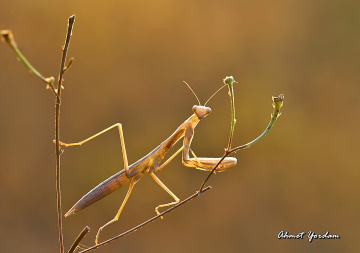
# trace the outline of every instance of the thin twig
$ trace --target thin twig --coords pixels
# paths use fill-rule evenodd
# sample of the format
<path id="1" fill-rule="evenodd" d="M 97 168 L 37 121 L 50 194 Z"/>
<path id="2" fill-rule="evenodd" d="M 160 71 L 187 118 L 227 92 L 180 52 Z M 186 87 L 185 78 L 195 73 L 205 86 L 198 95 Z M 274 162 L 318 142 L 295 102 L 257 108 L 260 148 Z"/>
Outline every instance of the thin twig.
<path id="1" fill-rule="evenodd" d="M 81 232 L 76 239 L 69 250 L 68 253 L 73 253 L 74 251 L 77 247 L 81 241 L 86 235 L 90 230 L 90 229 L 87 225 Z"/>
<path id="2" fill-rule="evenodd" d="M 71 66 L 74 61 L 74 60 L 73 56 L 69 61 L 68 63 L 64 68 L 63 74 L 64 73 L 71 67 Z"/>
<path id="3" fill-rule="evenodd" d="M 176 205 L 163 212 L 158 215 L 135 227 L 123 233 L 105 241 L 80 252 L 79 253 L 89 252 L 114 241 L 131 233 L 134 232 L 139 229 L 161 217 L 167 214 L 175 209 L 180 206 L 199 196 L 211 188 L 210 185 L 202 190 L 197 192 L 186 199 L 180 202 Z"/>
<path id="4" fill-rule="evenodd" d="M 264 137 L 274 124 L 277 119 L 280 115 L 280 110 L 283 104 L 284 97 L 283 93 L 277 97 L 272 97 L 274 110 L 271 116 L 271 119 L 267 127 L 263 132 L 262 134 L 252 141 L 248 143 L 229 150 L 226 149 L 224 154 L 220 160 L 216 165 L 211 171 L 203 182 L 199 190 L 200 192 L 203 189 L 206 183 L 218 167 L 223 160 L 232 153 L 237 151 L 241 149 L 245 149 L 248 148 L 259 140 L 263 137 Z"/>
<path id="5" fill-rule="evenodd" d="M 57 97 L 57 93 L 55 88 L 53 84 L 55 80 L 55 78 L 51 76 L 47 78 L 43 76 L 40 72 L 35 69 L 26 58 L 19 49 L 16 42 L 15 41 L 13 34 L 11 30 L 1 30 L 0 32 L 1 36 L 1 40 L 7 44 L 14 52 L 17 56 L 18 58 L 29 70 L 32 73 L 46 83 L 47 85 L 46 87 L 51 89 Z"/>
<path id="6" fill-rule="evenodd" d="M 61 62 L 57 88 L 57 95 L 55 105 L 55 143 L 56 165 L 56 192 L 57 204 L 58 224 L 59 244 L 60 248 L 60 252 L 63 253 L 64 251 L 62 221 L 61 198 L 60 175 L 60 159 L 61 151 L 59 143 L 60 138 L 59 129 L 60 114 L 61 96 L 62 84 L 66 58 L 69 44 L 72 33 L 72 30 L 75 19 L 75 15 L 68 18 L 68 28 L 64 47 L 63 48 L 62 58 Z"/>
<path id="7" fill-rule="evenodd" d="M 233 84 L 236 83 L 236 82 L 232 76 L 227 76 L 223 81 L 224 83 L 228 85 L 229 91 L 230 100 L 231 110 L 231 124 L 229 137 L 228 146 L 226 150 L 230 150 L 231 148 L 232 141 L 235 127 L 236 122 L 235 113 L 235 108 L 234 95 L 234 91 Z"/>

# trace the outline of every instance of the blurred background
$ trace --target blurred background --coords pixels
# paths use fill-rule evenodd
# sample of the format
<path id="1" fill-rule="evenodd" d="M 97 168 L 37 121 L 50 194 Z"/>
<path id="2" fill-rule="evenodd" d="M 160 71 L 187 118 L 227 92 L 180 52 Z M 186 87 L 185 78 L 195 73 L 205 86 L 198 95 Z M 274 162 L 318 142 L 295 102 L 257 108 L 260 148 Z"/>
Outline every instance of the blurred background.
<path id="1" fill-rule="evenodd" d="M 77 14 L 68 56 L 76 59 L 65 77 L 61 111 L 61 140 L 65 142 L 79 141 L 117 122 L 123 125 L 129 162 L 133 163 L 161 143 L 192 113 L 191 107 L 198 102 L 182 81 L 187 80 L 203 103 L 220 87 L 225 76 L 232 75 L 238 82 L 235 87 L 236 125 L 233 146 L 241 145 L 257 137 L 267 127 L 272 109 L 271 96 L 286 94 L 281 116 L 267 136 L 251 148 L 234 154 L 239 161 L 236 167 L 212 177 L 209 183 L 214 189 L 139 231 L 102 248 L 97 252 L 354 252 L 358 250 L 360 218 L 359 121 L 360 1 L 290 1 L 286 0 L 226 1 L 118 1 L 59 1 L 39 0 L 35 1 L 1 0 L 0 29 L 11 29 L 22 52 L 43 75 L 57 77 L 69 16 Z M 5 44 L 1 42 L 0 47 L 0 252 L 58 252 L 58 244 L 55 187 L 54 123 L 54 96 L 39 79 L 29 73 Z M 121 148 L 117 131 L 113 130 L 80 147 L 67 148 L 61 157 L 62 201 L 64 214 L 81 197 L 97 184 L 123 168 Z M 221 157 L 227 144 L 230 124 L 230 105 L 227 90 L 223 90 L 208 103 L 213 113 L 197 125 L 192 147 L 198 156 Z M 102 232 L 100 240 L 115 236 L 155 215 L 154 207 L 173 200 L 147 174 L 137 184 L 120 219 Z M 64 238 L 66 250 L 84 226 L 89 225 L 92 231 L 81 243 L 91 247 L 98 228 L 114 217 L 127 191 L 125 187 L 77 214 L 64 219 Z M 182 166 L 180 155 L 157 176 L 180 198 L 184 199 L 198 190 L 207 173 Z M 312 231 L 318 234 L 339 234 L 340 240 L 283 240 L 276 239 L 280 231 L 287 231 L 291 234 Z"/>

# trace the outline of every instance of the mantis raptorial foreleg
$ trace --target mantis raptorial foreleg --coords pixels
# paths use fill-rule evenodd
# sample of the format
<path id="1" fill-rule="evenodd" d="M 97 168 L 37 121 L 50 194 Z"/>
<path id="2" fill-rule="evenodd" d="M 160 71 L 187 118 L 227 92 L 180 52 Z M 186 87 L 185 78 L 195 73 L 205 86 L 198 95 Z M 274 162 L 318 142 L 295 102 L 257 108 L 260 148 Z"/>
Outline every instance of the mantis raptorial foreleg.
<path id="1" fill-rule="evenodd" d="M 130 183 L 130 185 L 127 193 L 116 215 L 112 220 L 106 223 L 106 224 L 99 228 L 95 239 L 95 243 L 97 246 L 100 233 L 105 227 L 118 220 L 121 213 L 132 191 L 134 186 L 137 181 L 138 180 L 132 180 Z"/>
<path id="2" fill-rule="evenodd" d="M 190 158 L 190 161 L 194 164 L 192 164 L 193 166 L 191 167 L 195 167 L 197 169 L 204 170 L 202 169 L 206 167 L 201 163 L 201 160 L 207 159 L 205 158 L 198 158 L 190 146 L 186 144 L 184 144 L 184 147 L 187 147 L 193 156 L 193 158 Z"/>
<path id="3" fill-rule="evenodd" d="M 123 132 L 122 125 L 121 123 L 117 123 L 113 125 L 82 141 L 74 143 L 69 143 L 69 144 L 61 142 L 59 144 L 65 147 L 76 146 L 80 146 L 85 143 L 93 139 L 110 130 L 113 128 L 117 127 L 118 129 L 121 143 L 123 159 L 124 163 L 124 167 L 126 175 L 128 178 L 132 178 L 133 176 L 137 174 L 134 170 L 131 174 L 131 172 L 129 172 L 128 160 L 126 151 L 124 137 Z"/>
<path id="4" fill-rule="evenodd" d="M 194 168 L 202 170 L 211 171 L 216 164 L 220 161 L 220 158 L 197 157 L 193 151 L 190 146 L 192 139 L 194 135 L 194 128 L 192 127 L 188 127 L 187 129 L 186 127 L 183 143 L 183 147 L 184 145 L 182 160 L 183 158 L 183 164 L 188 167 L 194 167 Z M 232 167 L 237 164 L 235 163 L 237 162 L 236 158 L 228 157 L 226 157 L 221 163 L 216 171 L 220 172 L 225 170 L 230 167 Z M 195 158 L 190 158 L 190 151 L 194 157 Z"/>

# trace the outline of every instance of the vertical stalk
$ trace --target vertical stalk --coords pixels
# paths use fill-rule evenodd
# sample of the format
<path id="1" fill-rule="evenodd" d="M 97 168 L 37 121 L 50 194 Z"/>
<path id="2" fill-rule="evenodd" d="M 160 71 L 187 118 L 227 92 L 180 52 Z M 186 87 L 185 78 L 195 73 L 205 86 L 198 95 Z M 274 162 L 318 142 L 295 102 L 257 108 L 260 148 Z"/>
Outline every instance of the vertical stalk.
<path id="1" fill-rule="evenodd" d="M 227 84 L 229 89 L 229 93 L 231 106 L 231 125 L 229 139 L 227 150 L 227 151 L 231 149 L 232 140 L 235 126 L 236 122 L 235 113 L 234 94 L 234 92 L 233 83 L 236 82 L 232 76 L 228 76 L 230 77 L 227 77 L 223 80 L 225 84 Z"/>
<path id="2" fill-rule="evenodd" d="M 58 225 L 58 233 L 59 239 L 60 253 L 64 253 L 63 235 L 62 220 L 61 198 L 60 171 L 60 156 L 62 152 L 59 145 L 60 135 L 59 128 L 60 124 L 60 114 L 61 96 L 62 84 L 66 58 L 69 44 L 72 33 L 72 30 L 75 19 L 75 15 L 68 18 L 68 29 L 65 42 L 63 49 L 62 58 L 61 62 L 57 88 L 57 95 L 55 103 L 55 143 L 56 165 L 56 195 L 57 203 Z"/>

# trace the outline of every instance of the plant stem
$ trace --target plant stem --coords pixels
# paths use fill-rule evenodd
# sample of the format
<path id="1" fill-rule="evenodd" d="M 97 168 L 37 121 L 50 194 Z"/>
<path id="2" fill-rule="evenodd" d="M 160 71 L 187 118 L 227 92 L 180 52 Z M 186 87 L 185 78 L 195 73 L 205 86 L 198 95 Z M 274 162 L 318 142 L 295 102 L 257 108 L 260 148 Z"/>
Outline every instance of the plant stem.
<path id="1" fill-rule="evenodd" d="M 11 30 L 3 30 L 0 32 L 1 34 L 1 38 L 5 43 L 9 45 L 9 46 L 14 52 L 16 54 L 18 59 L 28 68 L 30 72 L 34 74 L 39 78 L 46 83 L 48 88 L 49 88 L 53 91 L 56 96 L 57 94 L 56 90 L 53 85 L 55 78 L 51 76 L 51 77 L 46 78 L 39 72 L 35 69 L 21 52 L 18 48 Z"/>
<path id="2" fill-rule="evenodd" d="M 90 230 L 90 229 L 87 225 L 81 232 L 78 236 L 69 250 L 68 253 L 72 253 L 74 252 L 81 241 L 86 235 Z"/>
<path id="3" fill-rule="evenodd" d="M 235 113 L 234 92 L 233 83 L 236 82 L 232 76 L 228 76 L 230 77 L 227 77 L 223 80 L 225 84 L 227 84 L 229 89 L 229 93 L 231 106 L 231 125 L 229 139 L 228 146 L 226 150 L 230 150 L 231 148 L 232 140 L 235 126 L 236 122 Z"/>
<path id="4" fill-rule="evenodd" d="M 277 97 L 272 97 L 273 101 L 274 112 L 273 113 L 271 116 L 271 119 L 267 127 L 263 132 L 262 134 L 252 141 L 248 143 L 230 150 L 231 152 L 235 152 L 241 149 L 243 149 L 248 148 L 254 144 L 266 135 L 274 124 L 277 119 L 280 115 L 280 108 L 282 107 L 283 103 L 284 95 L 282 94 Z"/>
<path id="5" fill-rule="evenodd" d="M 62 58 L 60 68 L 60 72 L 58 80 L 57 91 L 57 95 L 55 103 L 55 143 L 56 165 L 56 193 L 57 203 L 58 225 L 58 229 L 60 252 L 64 253 L 63 235 L 62 222 L 61 197 L 60 176 L 60 159 L 61 151 L 59 143 L 60 137 L 59 127 L 60 117 L 61 93 L 62 88 L 63 76 L 65 65 L 66 57 L 70 40 L 72 34 L 72 30 L 75 18 L 75 15 L 68 18 L 68 29 L 66 37 L 65 44 L 63 48 Z"/>
<path id="6" fill-rule="evenodd" d="M 199 190 L 200 192 L 203 189 L 206 183 L 224 159 L 232 153 L 238 151 L 238 150 L 248 148 L 255 143 L 265 136 L 274 124 L 277 119 L 280 115 L 280 110 L 283 104 L 284 97 L 283 93 L 277 97 L 272 97 L 274 110 L 271 116 L 271 118 L 270 122 L 267 127 L 262 134 L 252 141 L 246 144 L 237 147 L 232 149 L 227 149 L 226 148 L 225 153 L 219 161 L 214 167 L 203 182 Z"/>

